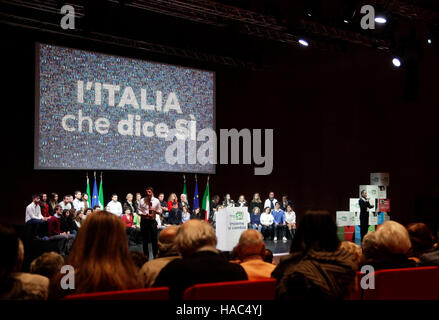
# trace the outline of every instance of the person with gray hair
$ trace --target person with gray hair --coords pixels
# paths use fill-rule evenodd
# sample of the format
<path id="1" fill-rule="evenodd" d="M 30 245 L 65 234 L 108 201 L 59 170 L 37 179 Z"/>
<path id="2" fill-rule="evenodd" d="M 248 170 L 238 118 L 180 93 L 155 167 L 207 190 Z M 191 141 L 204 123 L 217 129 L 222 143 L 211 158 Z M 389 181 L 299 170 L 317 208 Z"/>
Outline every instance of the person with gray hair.
<path id="1" fill-rule="evenodd" d="M 140 282 L 147 288 L 152 286 L 156 278 L 160 272 L 168 263 L 177 258 L 179 258 L 179 254 L 176 247 L 175 239 L 179 226 L 169 226 L 160 232 L 160 235 L 158 241 L 158 253 L 156 258 L 147 262 L 143 265 L 139 271 Z"/>
<path id="2" fill-rule="evenodd" d="M 372 265 L 375 270 L 383 269 L 404 268 L 415 267 L 415 261 L 408 259 L 408 254 L 411 244 L 408 232 L 405 227 L 397 222 L 389 220 L 385 222 L 375 231 L 370 232 L 365 235 L 362 245 L 363 249 L 363 264 Z"/>
<path id="3" fill-rule="evenodd" d="M 265 256 L 265 244 L 263 240 L 262 234 L 256 230 L 250 229 L 243 232 L 240 237 L 239 242 L 236 248 L 239 257 L 241 261 L 241 265 L 246 272 L 249 280 L 255 280 L 267 278 L 270 278 L 272 273 L 276 266 L 272 263 L 268 263 L 263 260 Z"/>
<path id="4" fill-rule="evenodd" d="M 159 287 L 166 286 L 170 288 L 170 300 L 180 300 L 183 296 L 185 289 L 195 284 L 230 281 L 248 280 L 247 275 L 244 269 L 238 264 L 229 263 L 216 249 L 217 240 L 214 229 L 206 221 L 193 219 L 186 222 L 178 229 L 175 241 L 177 248 L 183 259 L 175 259 L 167 264 L 161 271 L 154 284 L 154 287 Z"/>

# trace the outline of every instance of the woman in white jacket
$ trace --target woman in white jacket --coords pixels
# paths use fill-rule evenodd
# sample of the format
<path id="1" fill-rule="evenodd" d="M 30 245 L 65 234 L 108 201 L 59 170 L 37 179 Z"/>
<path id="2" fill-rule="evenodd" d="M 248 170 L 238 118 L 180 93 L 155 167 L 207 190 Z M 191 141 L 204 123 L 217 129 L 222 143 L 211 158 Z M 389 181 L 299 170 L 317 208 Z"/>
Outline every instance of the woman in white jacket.
<path id="1" fill-rule="evenodd" d="M 294 211 L 292 209 L 292 205 L 290 204 L 288 204 L 285 213 L 285 221 L 286 221 L 289 233 L 290 233 L 291 239 L 293 239 L 295 234 L 296 228 L 296 215 Z"/>
<path id="2" fill-rule="evenodd" d="M 271 211 L 270 207 L 266 207 L 260 217 L 260 221 L 262 226 L 262 231 L 261 231 L 264 238 L 267 238 L 267 232 L 269 237 L 273 238 L 273 228 L 274 218 L 272 214 L 271 215 Z"/>

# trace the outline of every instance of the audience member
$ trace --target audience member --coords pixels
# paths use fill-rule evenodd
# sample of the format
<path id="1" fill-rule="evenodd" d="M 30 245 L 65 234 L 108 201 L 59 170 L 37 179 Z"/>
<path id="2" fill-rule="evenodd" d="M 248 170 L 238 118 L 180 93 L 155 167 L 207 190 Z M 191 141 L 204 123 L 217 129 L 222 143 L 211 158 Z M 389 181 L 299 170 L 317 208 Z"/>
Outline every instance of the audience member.
<path id="1" fill-rule="evenodd" d="M 21 273 L 22 264 L 24 259 L 24 249 L 23 244 L 17 235 L 14 229 L 6 226 L 0 225 L 0 242 L 2 245 L 2 256 L 0 260 L 0 300 L 47 300 L 49 284 L 49 279 L 43 276 L 27 273 Z"/>
<path id="2" fill-rule="evenodd" d="M 182 222 L 182 212 L 179 208 L 177 203 L 173 203 L 173 208 L 170 210 L 168 218 L 168 224 L 173 225 L 180 225 Z"/>
<path id="3" fill-rule="evenodd" d="M 282 198 L 281 205 L 281 209 L 285 211 L 287 210 L 287 206 L 290 205 L 292 208 L 293 206 L 292 201 L 288 200 L 288 196 L 287 195 L 283 195 Z"/>
<path id="4" fill-rule="evenodd" d="M 256 207 L 258 207 L 261 213 L 263 210 L 263 206 L 259 193 L 255 193 L 253 196 L 252 201 L 250 203 L 249 208 L 249 212 L 253 212 L 253 209 Z"/>
<path id="5" fill-rule="evenodd" d="M 187 199 L 187 195 L 185 194 L 181 194 L 180 197 L 180 201 L 178 203 L 179 209 L 182 210 L 183 206 L 187 206 L 189 212 L 190 207 L 188 202 Z"/>
<path id="6" fill-rule="evenodd" d="M 292 210 L 292 206 L 293 205 L 289 204 L 286 206 L 285 217 L 285 221 L 292 240 L 294 238 L 296 229 L 296 215 L 294 211 Z"/>
<path id="7" fill-rule="evenodd" d="M 175 239 L 179 226 L 169 226 L 163 230 L 160 234 L 158 241 L 158 246 L 159 250 L 156 258 L 145 263 L 141 268 L 139 272 L 139 278 L 141 283 L 146 287 L 150 287 L 154 284 L 155 280 L 162 269 L 171 261 L 180 257 L 176 247 Z"/>
<path id="8" fill-rule="evenodd" d="M 48 218 L 42 216 L 40 205 L 39 207 L 40 196 L 36 194 L 32 196 L 32 203 L 31 203 L 26 207 L 25 222 L 28 225 L 35 225 L 34 233 L 35 235 L 39 235 L 39 231 L 41 224 L 45 222 L 44 221 L 48 220 Z"/>
<path id="9" fill-rule="evenodd" d="M 436 244 L 433 248 L 431 252 L 425 253 L 421 255 L 418 263 L 419 266 L 438 266 L 439 268 L 439 237 L 438 235 Z"/>
<path id="10" fill-rule="evenodd" d="M 52 192 L 50 196 L 48 204 L 49 204 L 49 213 L 51 217 L 53 215 L 55 210 L 55 206 L 58 205 L 58 194 L 53 192 Z"/>
<path id="11" fill-rule="evenodd" d="M 377 230 L 367 233 L 363 239 L 362 248 L 363 246 L 363 264 L 372 265 L 375 270 L 397 268 L 405 268 L 415 266 L 415 262 L 407 257 L 411 244 L 408 232 L 404 226 L 394 221 L 388 221 L 384 222 Z"/>
<path id="12" fill-rule="evenodd" d="M 81 191 L 75 191 L 74 194 L 75 199 L 74 199 L 72 203 L 73 207 L 76 211 L 80 211 L 81 209 L 85 208 L 84 202 L 82 198 L 82 194 Z"/>
<path id="13" fill-rule="evenodd" d="M 244 195 L 240 195 L 238 200 L 239 201 L 235 203 L 236 208 L 237 207 L 248 207 L 248 204 L 246 200 L 245 199 Z"/>
<path id="14" fill-rule="evenodd" d="M 266 239 L 272 236 L 273 232 L 273 228 L 274 218 L 272 214 L 271 215 L 271 211 L 270 207 L 266 207 L 263 212 L 260 216 L 260 221 L 262 226 L 262 230 L 261 231 L 264 238 Z"/>
<path id="15" fill-rule="evenodd" d="M 60 219 L 60 224 L 61 232 L 65 232 L 68 235 L 76 235 L 78 228 L 75 222 L 74 223 L 74 219 L 73 215 L 75 214 L 75 209 L 70 209 L 72 210 L 63 210 L 62 215 Z"/>
<path id="16" fill-rule="evenodd" d="M 170 289 L 170 297 L 172 300 L 181 299 L 186 288 L 199 283 L 207 283 L 227 281 L 247 280 L 247 276 L 243 268 L 236 264 L 229 263 L 216 249 L 217 240 L 214 229 L 206 222 L 202 220 L 190 220 L 181 226 L 177 232 L 176 241 L 177 248 L 183 258 L 174 260 L 168 263 L 160 272 L 154 284 L 154 287 L 168 286 Z"/>
<path id="17" fill-rule="evenodd" d="M 313 300 L 342 299 L 349 294 L 354 285 L 358 266 L 353 260 L 351 252 L 340 246 L 340 242 L 337 236 L 337 228 L 334 221 L 327 211 L 308 211 L 299 225 L 291 246 L 291 254 L 281 261 L 271 275 L 277 280 L 276 296 L 280 299 Z"/>
<path id="18" fill-rule="evenodd" d="M 255 206 L 250 214 L 250 222 L 251 228 L 259 231 L 260 233 L 262 230 L 262 225 L 260 221 L 260 208 Z"/>
<path id="19" fill-rule="evenodd" d="M 261 233 L 252 229 L 250 229 L 243 232 L 240 237 L 237 247 L 237 252 L 241 261 L 241 265 L 246 272 L 249 280 L 255 280 L 267 278 L 270 278 L 271 274 L 275 268 L 275 264 L 264 262 L 263 258 L 265 257 L 265 244 L 262 237 Z"/>
<path id="20" fill-rule="evenodd" d="M 62 267 L 64 263 L 64 259 L 59 253 L 53 252 L 48 252 L 44 253 L 32 261 L 30 268 L 30 272 L 34 274 L 38 274 L 47 277 L 48 279 L 52 279 L 59 274 Z"/>
<path id="21" fill-rule="evenodd" d="M 279 232 L 280 230 L 282 234 L 282 238 L 283 242 L 287 242 L 286 233 L 286 228 L 287 228 L 285 220 L 285 215 L 284 211 L 280 208 L 280 203 L 276 201 L 275 208 L 272 212 L 274 223 L 274 239 L 273 239 L 276 243 Z"/>
<path id="22" fill-rule="evenodd" d="M 59 298 L 71 293 L 85 293 L 133 289 L 140 288 L 140 284 L 135 276 L 137 270 L 129 253 L 124 223 L 113 214 L 105 211 L 96 211 L 86 219 L 76 238 L 71 252 L 66 260 L 66 264 L 73 266 L 75 273 L 75 290 L 65 289 L 60 288 L 60 282 L 62 275 L 55 277 L 51 284 L 50 296 L 53 298 Z"/>
<path id="23" fill-rule="evenodd" d="M 133 195 L 132 193 L 128 193 L 126 196 L 126 200 L 123 205 L 123 212 L 125 213 L 127 209 L 130 209 L 131 213 L 135 213 L 137 210 L 137 204 L 133 199 Z"/>
<path id="24" fill-rule="evenodd" d="M 412 223 L 407 226 L 407 230 L 410 238 L 411 246 L 408 255 L 411 259 L 418 263 L 419 257 L 423 254 L 429 252 L 433 249 L 434 239 L 433 235 L 429 228 L 428 228 L 426 224 L 422 223 Z"/>
<path id="25" fill-rule="evenodd" d="M 137 270 L 140 270 L 143 265 L 147 262 L 148 262 L 148 259 L 143 252 L 135 251 L 130 251 L 129 253 Z"/>
<path id="26" fill-rule="evenodd" d="M 43 217 L 48 219 L 51 216 L 50 213 L 48 201 L 47 194 L 43 193 L 40 195 L 40 199 L 39 206 L 40 204 L 41 213 Z"/>
<path id="27" fill-rule="evenodd" d="M 72 207 L 72 203 L 71 205 L 70 199 L 71 195 L 66 195 L 63 197 L 63 201 L 62 201 L 58 204 L 61 205 L 62 209 L 65 210 L 70 210 Z"/>
<path id="28" fill-rule="evenodd" d="M 89 200 L 89 195 L 87 193 L 83 193 L 82 196 L 82 201 L 84 205 L 84 210 L 88 209 L 90 207 Z"/>
<path id="29" fill-rule="evenodd" d="M 186 223 L 185 222 L 190 220 L 191 216 L 189 212 L 188 211 L 187 206 L 183 206 L 182 209 L 182 223 Z"/>
<path id="30" fill-rule="evenodd" d="M 50 219 L 48 223 L 48 233 L 49 239 L 71 238 L 75 237 L 71 233 L 67 234 L 67 232 L 62 230 L 61 227 L 61 218 L 63 213 L 63 209 L 60 205 L 56 205 L 54 214 Z"/>
<path id="31" fill-rule="evenodd" d="M 273 263 L 273 257 L 274 259 L 273 253 L 272 251 L 266 248 L 265 251 L 264 261 L 268 263 Z"/>
<path id="32" fill-rule="evenodd" d="M 265 200 L 264 204 L 264 208 L 268 207 L 272 210 L 276 209 L 275 208 L 275 204 L 278 202 L 274 197 L 274 192 L 269 192 L 269 196 L 268 199 Z"/>
<path id="33" fill-rule="evenodd" d="M 112 196 L 112 200 L 108 203 L 106 208 L 107 208 L 108 211 L 119 217 L 121 217 L 123 213 L 121 204 L 118 200 L 118 198 L 117 194 L 113 194 Z"/>
<path id="34" fill-rule="evenodd" d="M 227 194 L 224 196 L 223 207 L 234 207 L 235 205 L 235 203 L 233 199 L 232 201 L 230 194 Z"/>

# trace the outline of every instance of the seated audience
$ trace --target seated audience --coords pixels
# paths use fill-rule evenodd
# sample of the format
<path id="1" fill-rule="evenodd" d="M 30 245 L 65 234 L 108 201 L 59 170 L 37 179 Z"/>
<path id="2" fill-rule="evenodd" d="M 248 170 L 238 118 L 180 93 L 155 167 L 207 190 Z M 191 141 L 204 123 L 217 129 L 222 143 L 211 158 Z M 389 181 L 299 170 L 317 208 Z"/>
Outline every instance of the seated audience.
<path id="1" fill-rule="evenodd" d="M 190 220 L 191 216 L 189 212 L 188 213 L 188 209 L 187 206 L 183 206 L 182 209 L 182 223 L 186 223 L 185 222 Z"/>
<path id="2" fill-rule="evenodd" d="M 34 232 L 35 235 L 39 235 L 39 231 L 41 224 L 45 221 L 49 219 L 50 218 L 43 217 L 40 206 L 39 207 L 40 197 L 38 194 L 32 196 L 32 203 L 30 204 L 26 207 L 25 222 L 28 225 L 36 225 Z"/>
<path id="3" fill-rule="evenodd" d="M 133 261 L 133 262 L 137 268 L 137 270 L 140 270 L 143 265 L 147 262 L 148 262 L 148 258 L 143 252 L 137 251 L 130 251 L 130 255 Z"/>
<path id="4" fill-rule="evenodd" d="M 292 206 L 293 205 L 289 204 L 286 206 L 285 217 L 285 221 L 289 232 L 291 237 L 291 239 L 293 239 L 295 234 L 296 228 L 296 215 L 294 211 L 292 210 Z"/>
<path id="5" fill-rule="evenodd" d="M 358 266 L 353 260 L 351 252 L 340 246 L 340 241 L 337 235 L 337 227 L 333 219 L 327 211 L 308 211 L 299 225 L 290 250 L 291 254 L 281 261 L 271 275 L 277 279 L 276 295 L 278 299 L 314 300 L 327 300 L 342 299 L 349 294 L 354 285 Z"/>
<path id="6" fill-rule="evenodd" d="M 287 242 L 286 233 L 286 228 L 287 228 L 285 220 L 285 215 L 284 211 L 280 208 L 280 203 L 276 201 L 275 208 L 272 212 L 274 223 L 274 241 L 276 242 L 278 238 L 279 232 L 280 231 L 282 235 L 282 238 L 283 242 Z"/>
<path id="7" fill-rule="evenodd" d="M 261 233 L 255 230 L 251 229 L 243 232 L 240 237 L 237 247 L 237 252 L 239 257 L 242 262 L 240 263 L 246 272 L 249 280 L 255 280 L 267 278 L 270 278 L 271 274 L 276 267 L 274 264 L 265 262 L 263 259 L 265 255 L 265 244 L 262 237 Z"/>
<path id="8" fill-rule="evenodd" d="M 118 217 L 111 213 L 104 211 L 96 211 L 87 218 L 79 231 L 72 248 L 71 252 L 66 260 L 66 264 L 73 266 L 75 273 L 75 289 L 62 289 L 60 285 L 61 275 L 55 277 L 51 283 L 50 298 L 60 298 L 66 295 L 76 293 L 85 293 L 109 291 L 134 289 L 142 287 L 135 276 L 137 270 L 129 253 L 124 223 Z"/>
<path id="9" fill-rule="evenodd" d="M 236 208 L 237 207 L 248 207 L 248 204 L 246 200 L 245 199 L 244 195 L 240 195 L 238 200 L 239 201 L 235 203 Z"/>
<path id="10" fill-rule="evenodd" d="M 23 244 L 13 228 L 0 225 L 0 242 L 2 245 L 2 256 L 0 260 L 0 300 L 47 300 L 49 284 L 49 279 L 43 276 L 29 273 L 21 273 L 22 264 L 24 259 L 24 249 Z"/>
<path id="11" fill-rule="evenodd" d="M 408 258 L 408 254 L 411 244 L 408 232 L 404 226 L 394 221 L 389 221 L 384 222 L 377 230 L 367 233 L 363 239 L 362 248 L 363 246 L 363 264 L 372 265 L 377 270 L 382 269 L 403 268 L 414 267 L 416 263 Z"/>
<path id="12" fill-rule="evenodd" d="M 137 204 L 133 199 L 133 195 L 132 193 L 128 193 L 126 196 L 126 200 L 124 204 L 123 205 L 123 212 L 126 212 L 127 209 L 130 209 L 132 213 L 137 212 Z"/>
<path id="13" fill-rule="evenodd" d="M 122 204 L 118 201 L 118 197 L 117 194 L 113 194 L 112 196 L 112 200 L 107 204 L 107 210 L 113 214 L 119 217 L 121 217 L 123 212 L 122 209 Z"/>
<path id="14" fill-rule="evenodd" d="M 63 197 L 63 201 L 62 201 L 58 204 L 61 205 L 62 209 L 65 210 L 69 210 L 73 207 L 71 201 L 70 203 L 71 195 L 66 195 Z"/>
<path id="15" fill-rule="evenodd" d="M 265 251 L 264 261 L 268 263 L 273 263 L 273 252 L 270 250 L 266 248 Z"/>
<path id="16" fill-rule="evenodd" d="M 288 197 L 287 195 L 283 195 L 282 198 L 281 205 L 281 209 L 285 211 L 287 210 L 287 206 L 290 205 L 292 209 L 293 205 L 292 203 L 289 199 L 288 201 Z"/>
<path id="17" fill-rule="evenodd" d="M 180 225 L 182 222 L 182 211 L 179 209 L 178 204 L 179 203 L 173 203 L 173 207 L 172 208 L 169 212 L 168 219 L 168 224 L 173 225 Z"/>
<path id="18" fill-rule="evenodd" d="M 39 203 L 41 211 L 42 216 L 46 218 L 50 218 L 50 213 L 48 201 L 47 194 L 43 193 L 40 196 L 40 201 Z"/>
<path id="19" fill-rule="evenodd" d="M 275 208 L 275 204 L 278 202 L 275 198 L 274 192 L 269 192 L 269 196 L 268 199 L 265 200 L 264 204 L 264 208 L 268 207 L 272 210 L 276 209 Z"/>
<path id="20" fill-rule="evenodd" d="M 126 206 L 125 213 L 122 217 L 122 221 L 126 227 L 126 231 L 129 239 L 135 242 L 136 243 L 140 243 L 142 237 L 140 229 L 140 221 L 135 220 L 135 218 L 129 207 L 127 207 Z"/>
<path id="21" fill-rule="evenodd" d="M 214 229 L 206 221 L 193 219 L 187 222 L 181 226 L 177 232 L 176 240 L 177 249 L 183 258 L 174 260 L 168 263 L 161 271 L 157 277 L 153 287 L 166 286 L 170 288 L 170 300 L 181 299 L 186 288 L 199 283 L 205 283 L 229 281 L 247 280 L 247 276 L 243 268 L 236 264 L 230 263 L 220 254 L 216 248 L 217 240 Z"/>
<path id="22" fill-rule="evenodd" d="M 433 235 L 429 228 L 423 223 L 412 223 L 407 226 L 407 230 L 410 238 L 411 246 L 408 255 L 411 259 L 418 263 L 419 257 L 423 254 L 429 252 L 433 249 L 434 239 Z"/>
<path id="23" fill-rule="evenodd" d="M 190 210 L 190 208 L 189 203 L 188 203 L 186 194 L 181 194 L 180 197 L 180 201 L 178 202 L 178 206 L 181 211 L 184 205 L 185 206 L 186 206 L 189 212 Z"/>
<path id="24" fill-rule="evenodd" d="M 439 268 L 439 236 L 438 234 L 437 241 L 431 252 L 425 253 L 421 255 L 419 259 L 418 266 L 438 266 Z"/>
<path id="25" fill-rule="evenodd" d="M 150 287 L 154 284 L 155 280 L 162 269 L 171 261 L 180 257 L 176 247 L 175 239 L 179 226 L 169 226 L 163 230 L 160 234 L 158 241 L 158 252 L 157 257 L 153 260 L 146 262 L 141 268 L 139 272 L 139 278 L 141 283 L 146 287 Z"/>
<path id="26" fill-rule="evenodd" d="M 71 238 L 75 237 L 73 236 L 75 235 L 65 232 L 67 231 L 62 231 L 61 226 L 61 220 L 63 212 L 63 210 L 61 206 L 60 205 L 56 205 L 54 214 L 50 219 L 48 223 L 48 233 L 49 239 Z"/>
<path id="27" fill-rule="evenodd" d="M 48 279 L 52 279 L 60 273 L 61 268 L 64 264 L 64 259 L 61 255 L 57 253 L 52 251 L 53 252 L 48 252 L 44 253 L 32 261 L 30 268 L 30 272 L 33 274 L 38 274 L 47 277 Z"/>
<path id="28" fill-rule="evenodd" d="M 251 202 L 250 203 L 249 208 L 249 212 L 253 212 L 254 208 L 257 207 L 258 207 L 260 212 L 264 211 L 263 210 L 263 204 L 260 198 L 260 197 L 259 193 L 255 193 Z"/>
<path id="29" fill-rule="evenodd" d="M 272 236 L 273 232 L 273 228 L 274 218 L 269 207 L 265 207 L 264 211 L 260 216 L 260 220 L 262 227 L 261 231 L 264 238 L 267 239 Z"/>
<path id="30" fill-rule="evenodd" d="M 260 233 L 262 230 L 262 226 L 260 220 L 260 211 L 259 207 L 255 206 L 250 214 L 250 222 L 251 228 L 259 231 Z"/>
<path id="31" fill-rule="evenodd" d="M 175 193 L 171 193 L 168 197 L 167 205 L 168 207 L 168 214 L 171 211 L 174 206 L 174 204 L 177 204 L 178 207 L 178 199 L 176 194 Z"/>
<path id="32" fill-rule="evenodd" d="M 49 213 L 51 217 L 54 214 L 55 208 L 55 207 L 58 203 L 58 194 L 52 192 L 50 196 L 49 203 L 48 201 L 49 207 Z"/>
<path id="33" fill-rule="evenodd" d="M 74 223 L 74 218 L 73 216 L 75 212 L 75 208 L 70 210 L 63 210 L 61 218 L 60 217 L 61 232 L 65 232 L 68 235 L 76 235 L 78 228 L 75 222 Z"/>

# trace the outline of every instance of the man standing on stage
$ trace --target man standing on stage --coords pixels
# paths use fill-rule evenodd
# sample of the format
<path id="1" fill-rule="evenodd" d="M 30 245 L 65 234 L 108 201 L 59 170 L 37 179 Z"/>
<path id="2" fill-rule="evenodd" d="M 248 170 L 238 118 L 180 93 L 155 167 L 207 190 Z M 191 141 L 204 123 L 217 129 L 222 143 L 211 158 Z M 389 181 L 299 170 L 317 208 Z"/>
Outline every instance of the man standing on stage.
<path id="1" fill-rule="evenodd" d="M 156 214 L 160 215 L 162 211 L 160 201 L 156 198 L 154 196 L 152 187 L 147 187 L 146 190 L 146 196 L 140 200 L 140 203 L 138 209 L 138 213 L 141 218 L 141 231 L 143 242 L 143 250 L 145 255 L 149 257 L 148 243 L 151 242 L 152 246 L 153 256 L 155 257 L 158 251 L 157 238 L 157 227 Z"/>
<path id="2" fill-rule="evenodd" d="M 360 225 L 361 241 L 362 241 L 364 236 L 367 234 L 369 226 L 369 214 L 368 210 L 369 208 L 373 208 L 374 206 L 369 203 L 369 199 L 367 197 L 367 192 L 364 190 L 361 191 L 361 196 L 359 201 L 360 211 Z"/>

